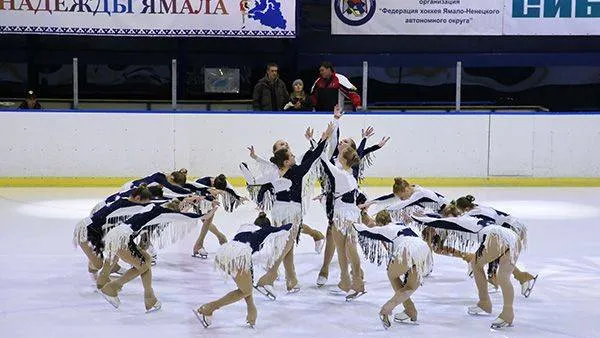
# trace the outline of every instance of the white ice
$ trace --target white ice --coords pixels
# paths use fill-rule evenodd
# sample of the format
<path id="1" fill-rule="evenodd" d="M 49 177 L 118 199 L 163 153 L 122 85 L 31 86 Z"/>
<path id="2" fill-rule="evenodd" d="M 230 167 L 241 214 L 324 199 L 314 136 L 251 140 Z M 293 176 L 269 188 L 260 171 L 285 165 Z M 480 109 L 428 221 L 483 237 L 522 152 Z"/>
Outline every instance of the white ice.
<path id="1" fill-rule="evenodd" d="M 153 269 L 153 286 L 164 307 L 159 312 L 144 314 L 142 283 L 138 278 L 125 286 L 120 296 L 122 304 L 117 311 L 99 295 L 88 275 L 86 261 L 82 252 L 72 246 L 72 231 L 77 221 L 88 213 L 96 202 L 114 189 L 71 189 L 66 188 L 26 189 L 0 189 L 0 337 L 214 337 L 237 336 L 284 337 L 308 336 L 313 337 L 397 336 L 442 337 L 600 337 L 600 188 L 440 188 L 436 190 L 452 198 L 468 193 L 491 205 L 520 217 L 529 227 L 529 248 L 521 255 L 518 265 L 540 276 L 530 299 L 522 296 L 515 280 L 515 319 L 513 327 L 500 331 L 490 330 L 489 325 L 501 309 L 501 293 L 491 294 L 494 307 L 492 316 L 474 318 L 466 314 L 466 307 L 477 302 L 474 281 L 467 277 L 467 265 L 455 258 L 435 256 L 434 271 L 412 297 L 419 313 L 419 326 L 395 324 L 386 332 L 380 323 L 377 312 L 392 294 L 383 266 L 372 265 L 363 260 L 367 294 L 354 302 L 346 303 L 342 297 L 328 293 L 337 285 L 339 274 L 336 258 L 332 263 L 327 287 L 319 289 L 314 285 L 323 257 L 315 254 L 313 240 L 303 234 L 295 255 L 296 269 L 303 290 L 299 294 L 286 295 L 283 280 L 276 282 L 277 300 L 272 302 L 255 292 L 258 315 L 256 329 L 245 328 L 245 303 L 239 302 L 215 312 L 212 327 L 204 329 L 190 310 L 235 289 L 233 281 L 224 281 L 214 269 L 212 259 L 218 243 L 210 233 L 207 237 L 208 260 L 191 258 L 191 248 L 199 229 L 182 241 L 160 250 L 158 264 Z M 248 203 L 231 215 L 220 210 L 214 221 L 230 239 L 240 223 L 252 220 L 257 212 Z M 324 210 L 315 202 L 305 219 L 305 223 L 325 231 Z M 370 197 L 388 193 L 388 188 L 365 188 Z"/>

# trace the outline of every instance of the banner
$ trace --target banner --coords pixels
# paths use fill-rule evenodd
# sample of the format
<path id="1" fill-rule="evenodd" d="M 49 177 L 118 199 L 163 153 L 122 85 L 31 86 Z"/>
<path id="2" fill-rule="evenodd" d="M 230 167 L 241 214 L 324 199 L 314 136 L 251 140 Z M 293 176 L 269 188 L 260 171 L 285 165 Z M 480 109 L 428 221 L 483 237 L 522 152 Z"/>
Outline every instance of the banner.
<path id="1" fill-rule="evenodd" d="M 371 35 L 502 35 L 503 6 L 505 0 L 363 0 L 332 0 L 332 34 Z"/>
<path id="2" fill-rule="evenodd" d="M 0 0 L 0 33 L 80 35 L 143 36 L 227 37 L 275 37 L 294 38 L 296 34 L 295 12 L 296 0 Z"/>
<path id="3" fill-rule="evenodd" d="M 600 35 L 600 0 L 505 0 L 504 35 Z"/>

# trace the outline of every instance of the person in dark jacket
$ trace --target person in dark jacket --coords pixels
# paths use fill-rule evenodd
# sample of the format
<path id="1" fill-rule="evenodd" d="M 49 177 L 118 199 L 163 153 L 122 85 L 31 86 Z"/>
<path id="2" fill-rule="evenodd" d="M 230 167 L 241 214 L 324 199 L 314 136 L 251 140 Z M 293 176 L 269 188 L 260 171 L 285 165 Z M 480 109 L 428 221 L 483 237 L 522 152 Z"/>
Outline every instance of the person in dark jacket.
<path id="1" fill-rule="evenodd" d="M 355 110 L 362 110 L 361 98 L 357 93 L 357 88 L 343 75 L 335 72 L 333 65 L 329 62 L 326 61 L 321 64 L 319 71 L 320 76 L 315 82 L 311 90 L 311 99 L 316 111 L 333 111 L 334 107 L 338 104 L 338 93 L 340 93 L 346 98 L 350 100 Z"/>
<path id="2" fill-rule="evenodd" d="M 253 109 L 259 111 L 281 111 L 285 105 L 289 100 L 289 95 L 285 83 L 279 78 L 278 69 L 278 65 L 273 63 L 267 64 L 267 71 L 265 77 L 259 80 L 254 89 L 253 94 Z"/>
<path id="3" fill-rule="evenodd" d="M 29 90 L 26 95 L 25 100 L 20 104 L 19 109 L 42 109 L 42 107 L 38 101 L 37 102 L 37 97 L 33 90 Z"/>
<path id="4" fill-rule="evenodd" d="M 293 86 L 293 91 L 290 95 L 290 101 L 285 105 L 284 110 L 297 111 L 312 111 L 313 107 L 312 103 L 310 99 L 304 90 L 304 82 L 300 79 L 296 79 L 293 83 L 292 88 Z"/>

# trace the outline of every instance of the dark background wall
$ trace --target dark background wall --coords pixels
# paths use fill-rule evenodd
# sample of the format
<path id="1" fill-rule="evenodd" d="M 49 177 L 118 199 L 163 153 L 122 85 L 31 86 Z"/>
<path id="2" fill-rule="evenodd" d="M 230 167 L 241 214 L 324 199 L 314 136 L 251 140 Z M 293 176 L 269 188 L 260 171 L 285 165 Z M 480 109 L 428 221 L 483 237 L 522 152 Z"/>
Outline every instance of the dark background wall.
<path id="1" fill-rule="evenodd" d="M 25 35 L 0 35 L 0 97 L 21 97 L 27 88 L 36 89 L 42 97 L 70 98 L 72 89 L 72 57 L 78 57 L 79 65 L 81 98 L 106 99 L 170 99 L 171 78 L 170 69 L 171 59 L 178 59 L 179 98 L 185 100 L 210 99 L 249 99 L 253 85 L 264 73 L 265 63 L 274 61 L 280 64 L 282 78 L 289 83 L 300 76 L 309 88 L 317 73 L 318 63 L 329 59 L 360 88 L 362 60 L 370 64 L 369 103 L 438 102 L 452 101 L 454 96 L 454 68 L 456 61 L 462 61 L 464 69 L 463 100 L 494 104 L 542 105 L 554 110 L 587 110 L 600 108 L 600 36 L 561 37 L 507 36 L 368 36 L 331 36 L 330 31 L 330 0 L 297 0 L 297 39 L 132 38 Z M 204 92 L 203 67 L 240 67 L 241 85 L 239 94 L 215 95 Z"/>

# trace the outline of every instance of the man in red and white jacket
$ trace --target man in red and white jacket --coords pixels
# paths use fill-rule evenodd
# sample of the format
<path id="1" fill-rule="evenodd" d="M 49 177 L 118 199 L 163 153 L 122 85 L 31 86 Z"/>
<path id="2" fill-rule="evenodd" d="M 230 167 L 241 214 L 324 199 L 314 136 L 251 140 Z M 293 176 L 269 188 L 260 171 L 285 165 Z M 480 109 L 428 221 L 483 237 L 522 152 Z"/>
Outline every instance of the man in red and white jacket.
<path id="1" fill-rule="evenodd" d="M 356 110 L 361 110 L 361 98 L 356 92 L 356 87 L 344 76 L 335 72 L 331 62 L 324 61 L 319 68 L 320 76 L 315 82 L 311 90 L 311 99 L 314 105 L 316 111 L 333 111 L 335 106 L 338 104 L 338 91 L 342 93 L 345 97 L 351 101 Z"/>

